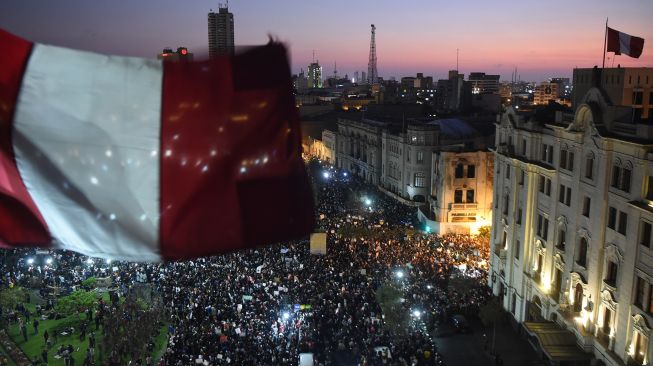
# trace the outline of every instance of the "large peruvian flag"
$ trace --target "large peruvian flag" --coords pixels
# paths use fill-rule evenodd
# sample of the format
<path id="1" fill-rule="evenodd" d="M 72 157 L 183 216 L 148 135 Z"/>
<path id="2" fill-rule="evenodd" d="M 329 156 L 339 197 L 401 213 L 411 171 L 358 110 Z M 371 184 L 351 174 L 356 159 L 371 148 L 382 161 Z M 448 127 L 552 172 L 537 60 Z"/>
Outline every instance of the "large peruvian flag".
<path id="1" fill-rule="evenodd" d="M 644 44 L 644 39 L 639 37 L 632 36 L 614 29 L 608 27 L 607 42 L 607 52 L 613 52 L 617 55 L 624 54 L 634 58 L 639 58 L 643 50 Z"/>
<path id="2" fill-rule="evenodd" d="M 300 153 L 301 137 L 285 48 L 277 43 L 255 48 L 241 55 L 191 63 L 171 63 L 139 58 L 110 56 L 32 43 L 0 30 L 0 229 L 0 242 L 8 247 L 45 246 L 72 250 L 92 256 L 139 261 L 175 260 L 215 254 L 300 237 L 310 232 L 314 222 L 312 195 Z"/>

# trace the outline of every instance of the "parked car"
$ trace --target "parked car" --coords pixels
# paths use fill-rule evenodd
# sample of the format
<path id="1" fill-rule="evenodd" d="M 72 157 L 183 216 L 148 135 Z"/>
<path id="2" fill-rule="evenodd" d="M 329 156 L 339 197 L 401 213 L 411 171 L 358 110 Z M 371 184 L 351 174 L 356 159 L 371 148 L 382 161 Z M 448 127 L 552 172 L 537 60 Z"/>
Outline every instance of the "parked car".
<path id="1" fill-rule="evenodd" d="M 457 314 L 459 315 L 454 315 L 452 318 L 452 322 L 454 327 L 458 333 L 471 333 L 472 329 L 467 320 L 463 315 Z"/>

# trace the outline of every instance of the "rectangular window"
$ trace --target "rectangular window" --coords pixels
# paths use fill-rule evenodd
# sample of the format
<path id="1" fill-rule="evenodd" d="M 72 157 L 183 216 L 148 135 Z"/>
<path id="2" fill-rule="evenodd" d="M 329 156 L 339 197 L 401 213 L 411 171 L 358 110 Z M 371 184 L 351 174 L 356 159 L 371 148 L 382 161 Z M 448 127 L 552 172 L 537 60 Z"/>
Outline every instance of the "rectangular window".
<path id="1" fill-rule="evenodd" d="M 522 221 L 522 209 L 520 206 L 517 211 L 516 224 L 521 225 Z"/>
<path id="2" fill-rule="evenodd" d="M 650 201 L 653 201 L 653 176 L 648 176 L 647 178 L 647 182 L 646 199 Z"/>
<path id="3" fill-rule="evenodd" d="M 561 184 L 560 183 L 559 190 L 559 201 L 560 203 L 564 203 L 565 201 L 565 191 L 566 193 L 565 186 Z"/>
<path id="4" fill-rule="evenodd" d="M 617 264 L 611 261 L 608 261 L 607 272 L 606 278 L 606 282 L 611 285 L 615 287 L 617 279 L 618 266 Z"/>
<path id="5" fill-rule="evenodd" d="M 628 219 L 627 213 L 620 211 L 619 213 L 618 232 L 623 235 L 626 235 L 627 223 L 627 217 Z"/>
<path id="6" fill-rule="evenodd" d="M 625 168 L 623 169 L 622 170 L 622 174 L 620 188 L 623 191 L 628 193 L 630 192 L 631 180 L 631 175 L 632 173 L 630 169 Z"/>
<path id="7" fill-rule="evenodd" d="M 566 243 L 566 232 L 565 230 L 561 230 L 559 231 L 558 240 L 558 247 L 564 250 Z"/>
<path id="8" fill-rule="evenodd" d="M 475 178 L 475 165 L 468 165 L 467 168 L 467 178 Z"/>
<path id="9" fill-rule="evenodd" d="M 518 240 L 515 241 L 514 250 L 514 258 L 518 260 L 520 257 L 520 241 Z"/>
<path id="10" fill-rule="evenodd" d="M 463 191 L 461 190 L 455 190 L 454 195 L 454 203 L 463 203 Z"/>
<path id="11" fill-rule="evenodd" d="M 613 165 L 611 186 L 615 188 L 619 188 L 619 179 L 621 174 L 621 170 L 620 167 L 615 165 L 614 167 Z"/>
<path id="12" fill-rule="evenodd" d="M 568 151 L 567 164 L 567 170 L 572 171 L 574 170 L 574 152 L 570 151 L 569 153 Z"/>
<path id="13" fill-rule="evenodd" d="M 463 178 L 463 165 L 461 164 L 457 164 L 455 170 L 455 178 Z"/>
<path id="14" fill-rule="evenodd" d="M 406 160 L 409 164 L 411 160 L 411 149 L 407 149 Z"/>
<path id="15" fill-rule="evenodd" d="M 524 157 L 527 153 L 527 143 L 526 139 L 523 139 L 522 142 L 522 154 Z M 653 97 L 653 92 L 652 95 Z"/>
<path id="16" fill-rule="evenodd" d="M 653 299 L 653 284 L 649 284 L 648 299 L 648 311 L 649 313 L 653 313 L 653 301 L 650 300 Z M 644 304 L 641 305 L 644 306 Z M 642 309 L 644 309 L 643 307 Z"/>
<path id="17" fill-rule="evenodd" d="M 616 228 L 617 210 L 613 207 L 609 207 L 608 220 L 607 227 L 614 230 Z"/>
<path id="18" fill-rule="evenodd" d="M 653 284 L 650 284 L 649 287 L 649 294 L 648 311 L 649 313 L 653 313 Z"/>
<path id="19" fill-rule="evenodd" d="M 652 247 L 651 246 L 651 241 L 652 227 L 651 223 L 644 221 L 641 222 L 640 235 L 640 244 L 648 248 Z"/>
<path id="20" fill-rule="evenodd" d="M 469 203 L 474 203 L 475 201 L 475 191 L 473 190 L 467 190 L 466 193 L 466 202 Z"/>
<path id="21" fill-rule="evenodd" d="M 545 177 L 543 176 L 539 176 L 539 192 L 544 193 L 545 185 Z"/>
<path id="22" fill-rule="evenodd" d="M 547 146 L 546 144 L 542 144 L 541 153 L 541 160 L 545 162 L 546 162 L 547 158 Z"/>
<path id="23" fill-rule="evenodd" d="M 585 196 L 583 202 L 583 208 L 582 215 L 589 218 L 590 216 L 591 205 L 591 201 L 590 197 Z"/>
<path id="24" fill-rule="evenodd" d="M 417 187 L 422 188 L 426 186 L 426 178 L 424 174 L 425 173 L 417 172 L 419 173 L 415 173 L 414 180 L 414 186 Z"/>
<path id="25" fill-rule="evenodd" d="M 643 100 L 643 92 L 641 91 L 637 91 L 633 92 L 633 104 L 636 105 L 641 105 Z"/>
<path id="26" fill-rule="evenodd" d="M 510 179 L 510 165 L 506 165 L 505 177 L 506 179 Z"/>
<path id="27" fill-rule="evenodd" d="M 525 176 L 525 172 L 521 169 L 520 170 L 518 184 L 520 185 L 524 185 Z"/>
<path id="28" fill-rule="evenodd" d="M 545 218 L 544 217 L 544 222 L 543 233 L 542 237 L 545 241 L 548 240 L 548 232 L 549 220 Z"/>
<path id="29" fill-rule="evenodd" d="M 593 169 L 594 159 L 590 157 L 589 156 L 586 160 L 585 165 L 585 177 L 589 179 L 593 179 Z"/>
<path id="30" fill-rule="evenodd" d="M 560 150 L 559 167 L 565 169 L 566 169 L 567 159 L 567 151 L 566 149 L 562 149 Z"/>
<path id="31" fill-rule="evenodd" d="M 570 206 L 571 202 L 571 189 L 570 187 L 566 187 L 566 194 L 565 201 L 565 205 Z"/>
<path id="32" fill-rule="evenodd" d="M 546 180 L 545 189 L 545 194 L 548 196 L 552 195 L 551 194 L 551 180 L 547 178 Z"/>
<path id="33" fill-rule="evenodd" d="M 641 309 L 644 310 L 644 294 L 646 282 L 644 282 L 646 281 L 638 276 L 636 278 L 636 287 L 634 303 L 637 306 Z"/>
<path id="34" fill-rule="evenodd" d="M 423 163 L 423 153 L 422 151 L 418 151 L 417 154 L 417 163 Z"/>
<path id="35" fill-rule="evenodd" d="M 509 197 L 507 194 L 504 198 L 503 213 L 503 215 L 508 215 L 509 207 Z"/>

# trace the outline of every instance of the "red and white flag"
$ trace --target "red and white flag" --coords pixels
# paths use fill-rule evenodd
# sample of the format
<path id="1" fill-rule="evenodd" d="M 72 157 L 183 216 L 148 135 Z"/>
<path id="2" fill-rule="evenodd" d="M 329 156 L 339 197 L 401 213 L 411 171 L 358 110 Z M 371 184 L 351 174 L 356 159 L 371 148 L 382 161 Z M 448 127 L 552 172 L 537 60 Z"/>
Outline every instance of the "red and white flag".
<path id="1" fill-rule="evenodd" d="M 642 52 L 644 45 L 644 39 L 639 37 L 632 36 L 608 27 L 607 30 L 607 52 L 613 52 L 617 55 L 625 54 L 634 58 L 639 58 Z"/>
<path id="2" fill-rule="evenodd" d="M 110 56 L 32 43 L 0 30 L 0 243 L 10 247 L 45 246 L 71 250 L 92 256 L 139 261 L 173 260 L 203 256 L 301 237 L 311 232 L 314 221 L 312 194 L 300 153 L 301 139 L 286 50 L 282 45 L 274 44 L 255 48 L 240 55 L 190 63 L 171 63 L 139 58 Z"/>

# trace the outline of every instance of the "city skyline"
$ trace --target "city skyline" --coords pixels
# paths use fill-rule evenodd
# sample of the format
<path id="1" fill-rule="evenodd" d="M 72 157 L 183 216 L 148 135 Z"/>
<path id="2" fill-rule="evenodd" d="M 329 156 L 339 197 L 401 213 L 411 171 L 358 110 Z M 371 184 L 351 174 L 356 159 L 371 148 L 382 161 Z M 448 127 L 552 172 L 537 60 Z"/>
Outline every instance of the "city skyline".
<path id="1" fill-rule="evenodd" d="M 334 61 L 338 63 L 339 76 L 366 70 L 369 50 L 369 24 L 374 23 L 377 27 L 378 75 L 385 78 L 408 76 L 420 72 L 438 79 L 445 78 L 447 71 L 456 68 L 456 49 L 459 49 L 459 70 L 466 74 L 475 71 L 501 75 L 501 80 L 509 80 L 516 66 L 522 80 L 543 81 L 550 77 L 570 77 L 574 67 L 601 66 L 605 19 L 610 17 L 610 27 L 648 40 L 639 60 L 620 55 L 613 61 L 611 52 L 605 66 L 653 67 L 653 30 L 647 22 L 647 14 L 653 13 L 653 2 L 630 0 L 626 4 L 606 1 L 585 1 L 569 4 L 559 1 L 530 4 L 506 1 L 490 5 L 482 2 L 470 1 L 461 4 L 412 1 L 401 7 L 369 1 L 353 3 L 341 1 L 331 2 L 328 13 L 310 3 L 296 3 L 284 0 L 272 3 L 244 0 L 228 4 L 234 16 L 236 46 L 266 43 L 270 36 L 289 45 L 293 71 L 306 70 L 315 51 L 326 76 L 331 75 Z M 35 41 L 100 52 L 154 58 L 163 47 L 181 45 L 187 47 L 199 57 L 208 55 L 207 24 L 206 15 L 210 9 L 217 10 L 219 2 L 202 0 L 182 5 L 171 0 L 159 1 L 147 0 L 136 3 L 116 3 L 103 0 L 90 3 L 79 0 L 64 0 L 51 4 L 28 0 L 5 0 L 0 5 L 0 27 Z"/>

